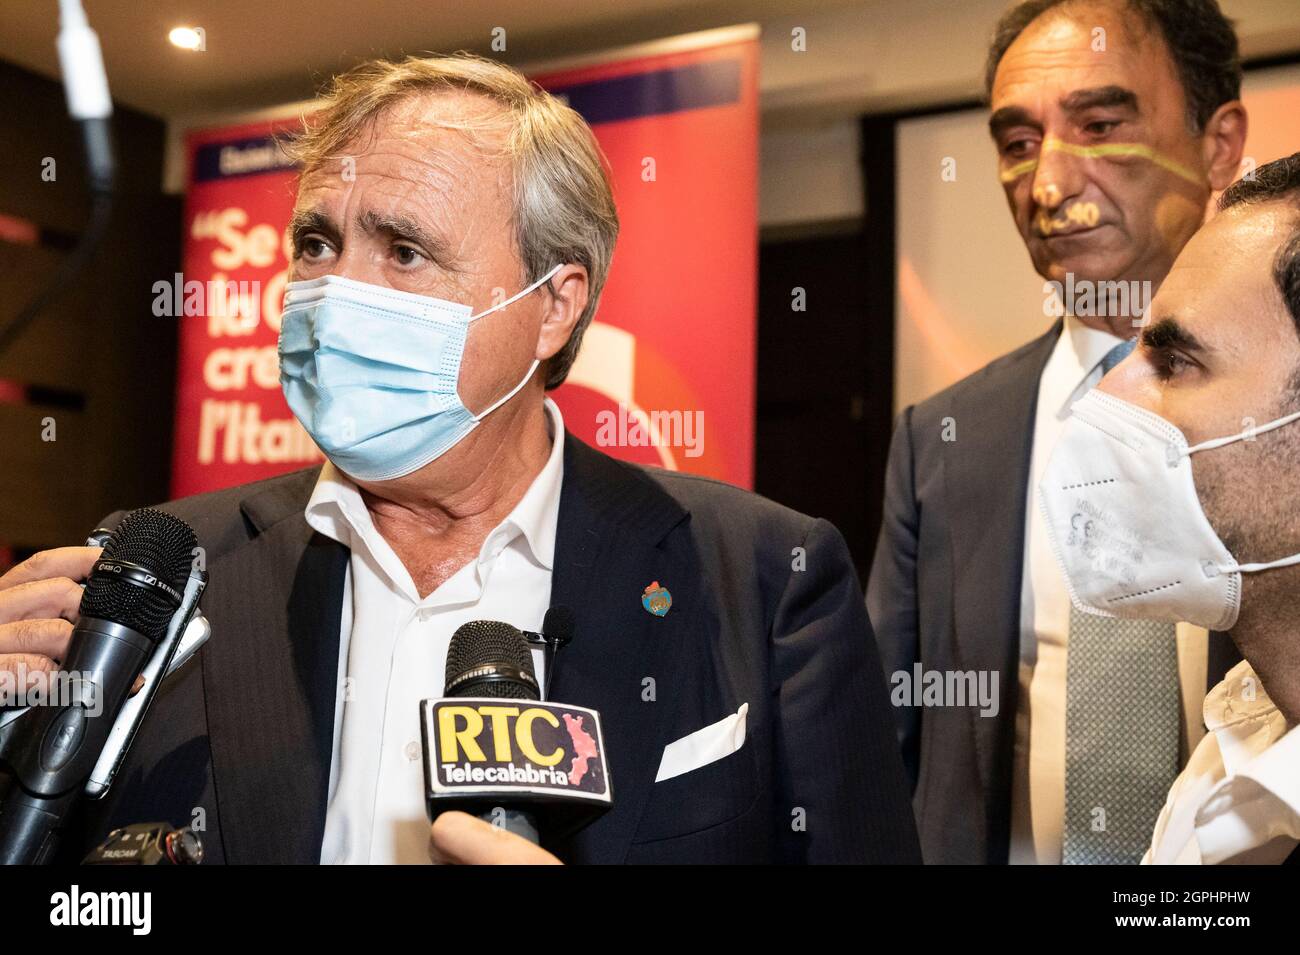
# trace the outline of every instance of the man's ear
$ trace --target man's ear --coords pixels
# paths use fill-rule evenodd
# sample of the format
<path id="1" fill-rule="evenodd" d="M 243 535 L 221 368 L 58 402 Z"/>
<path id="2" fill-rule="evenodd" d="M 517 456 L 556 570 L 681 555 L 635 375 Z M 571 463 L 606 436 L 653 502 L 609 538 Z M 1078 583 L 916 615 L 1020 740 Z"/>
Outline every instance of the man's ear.
<path id="1" fill-rule="evenodd" d="M 1221 105 L 1207 121 L 1202 137 L 1203 160 L 1207 169 L 1211 188 L 1216 192 L 1224 190 L 1238 178 L 1247 134 L 1248 120 L 1244 105 L 1237 99 Z"/>
<path id="2" fill-rule="evenodd" d="M 548 282 L 549 290 L 542 289 L 546 304 L 543 311 L 543 320 L 539 331 L 535 356 L 539 361 L 546 361 L 558 353 L 568 341 L 587 305 L 589 292 L 589 277 L 585 267 L 577 264 L 565 264 Z"/>

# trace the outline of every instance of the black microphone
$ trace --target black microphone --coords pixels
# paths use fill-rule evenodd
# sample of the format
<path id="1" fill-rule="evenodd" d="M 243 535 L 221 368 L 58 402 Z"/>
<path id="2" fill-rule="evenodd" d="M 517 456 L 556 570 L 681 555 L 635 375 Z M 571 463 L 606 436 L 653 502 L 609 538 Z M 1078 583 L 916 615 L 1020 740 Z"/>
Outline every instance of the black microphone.
<path id="1" fill-rule="evenodd" d="M 542 689 L 541 699 L 550 700 L 550 688 L 555 667 L 555 659 L 557 651 L 571 642 L 576 624 L 576 618 L 571 608 L 563 605 L 555 605 L 547 610 L 544 619 L 542 632 L 521 631 L 528 645 L 543 647 L 544 671 L 544 685 Z"/>
<path id="2" fill-rule="evenodd" d="M 182 600 L 197 546 L 194 531 L 181 519 L 147 507 L 127 514 L 109 539 L 87 582 L 66 658 L 59 673 L 50 674 L 50 700 L 27 713 L 5 756 L 11 774 L 0 807 L 0 864 L 37 864 L 52 860 L 63 821 L 81 795 L 118 715 L 145 663 L 164 636 Z"/>
<path id="3" fill-rule="evenodd" d="M 495 621 L 473 621 L 460 626 L 453 635 L 448 648 L 443 695 L 447 697 L 493 697 L 535 700 L 540 699 L 539 685 L 535 675 L 531 653 L 521 631 L 507 623 Z"/>
<path id="4" fill-rule="evenodd" d="M 542 633 L 547 640 L 555 643 L 557 647 L 562 647 L 568 644 L 572 639 L 576 624 L 576 616 L 569 606 L 557 605 L 549 608 L 545 614 Z"/>
<path id="5" fill-rule="evenodd" d="M 444 698 L 421 701 L 427 810 L 431 821 L 446 810 L 466 811 L 539 844 L 543 830 L 550 839 L 562 839 L 611 807 L 612 795 L 599 716 L 593 709 L 541 701 L 529 646 L 522 631 L 500 621 L 474 621 L 457 628 L 448 647 Z M 549 612 L 543 629 L 551 626 L 571 637 L 573 615 L 553 620 Z"/>

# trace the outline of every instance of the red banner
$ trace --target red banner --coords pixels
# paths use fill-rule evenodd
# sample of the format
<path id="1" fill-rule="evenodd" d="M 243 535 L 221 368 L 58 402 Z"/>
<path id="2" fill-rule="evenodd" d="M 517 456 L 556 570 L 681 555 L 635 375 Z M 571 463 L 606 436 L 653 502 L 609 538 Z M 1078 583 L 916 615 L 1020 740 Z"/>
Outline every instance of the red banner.
<path id="1" fill-rule="evenodd" d="M 606 290 L 568 383 L 554 393 L 572 433 L 618 457 L 711 476 L 747 487 L 752 486 L 755 353 L 758 123 L 757 41 L 749 39 L 622 59 L 535 77 L 540 84 L 565 99 L 589 121 L 610 163 L 622 228 Z M 284 121 L 201 131 L 188 136 L 189 173 L 182 276 L 156 287 L 155 313 L 182 317 L 172 493 L 181 496 L 271 476 L 321 459 L 320 453 L 293 418 L 280 393 L 276 352 L 280 305 L 290 257 L 283 230 L 293 207 L 294 175 L 270 137 Z"/>

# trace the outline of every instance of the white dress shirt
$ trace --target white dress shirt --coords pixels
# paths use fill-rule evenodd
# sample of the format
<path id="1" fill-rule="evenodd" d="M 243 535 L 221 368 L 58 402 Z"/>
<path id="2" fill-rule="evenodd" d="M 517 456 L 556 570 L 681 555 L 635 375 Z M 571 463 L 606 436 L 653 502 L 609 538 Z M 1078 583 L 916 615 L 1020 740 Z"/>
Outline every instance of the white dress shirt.
<path id="1" fill-rule="evenodd" d="M 563 420 L 557 405 L 544 400 L 553 445 L 548 460 L 512 512 L 486 536 L 477 559 L 465 565 L 422 600 L 405 566 L 374 526 L 357 487 L 327 461 L 305 511 L 309 526 L 350 548 L 340 629 L 339 686 L 321 863 L 428 863 L 429 826 L 425 810 L 419 700 L 441 696 L 448 645 L 455 630 L 468 621 L 483 619 L 504 621 L 525 630 L 539 630 L 549 604 L 563 466 Z M 533 652 L 538 679 L 543 679 L 541 651 Z"/>
<path id="2" fill-rule="evenodd" d="M 1173 786 L 1157 823 L 1144 863 L 1214 864 L 1225 863 L 1274 864 L 1282 862 L 1300 843 L 1300 728 L 1290 728 L 1247 661 L 1240 662 L 1206 698 L 1203 711 L 1207 732 Z"/>
<path id="3" fill-rule="evenodd" d="M 1107 332 L 1092 328 L 1069 314 L 1039 382 L 1027 495 L 1021 605 L 1021 643 L 1012 788 L 1012 830 L 1009 860 L 1014 864 L 1061 864 L 1065 792 L 1067 656 L 1070 600 L 1065 581 L 1052 551 L 1044 519 L 1038 505 L 1036 491 L 1051 452 L 1062 431 L 1072 405 L 1102 379 L 1101 359 L 1122 340 Z M 1183 752 L 1189 752 L 1201 735 L 1200 708 L 1205 695 L 1207 631 L 1181 623 L 1177 629 L 1179 672 L 1183 706 Z"/>

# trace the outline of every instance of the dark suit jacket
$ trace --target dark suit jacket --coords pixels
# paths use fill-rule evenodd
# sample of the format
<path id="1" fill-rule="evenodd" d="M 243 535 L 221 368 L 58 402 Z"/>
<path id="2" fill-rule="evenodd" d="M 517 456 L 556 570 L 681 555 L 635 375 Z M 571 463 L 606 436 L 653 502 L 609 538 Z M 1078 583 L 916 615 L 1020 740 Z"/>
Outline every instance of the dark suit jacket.
<path id="1" fill-rule="evenodd" d="M 997 716 L 981 717 L 979 707 L 895 707 L 925 861 L 929 863 L 1005 863 L 1009 855 L 1012 781 L 1020 648 L 1020 619 L 1026 500 L 1039 381 L 1063 326 L 1059 319 L 1047 333 L 899 415 L 888 462 L 883 521 L 867 589 L 868 608 L 887 674 L 909 671 L 918 660 L 926 671 L 997 671 L 999 700 Z M 1210 682 L 1215 684 L 1232 664 L 1233 651 L 1225 635 L 1211 634 Z"/>
<path id="2" fill-rule="evenodd" d="M 547 847 L 569 862 L 916 862 L 919 851 L 880 663 L 846 545 L 834 527 L 715 481 L 622 464 L 567 436 L 551 600 L 576 613 L 576 638 L 556 659 L 551 698 L 597 709 L 603 715 L 615 808 L 572 838 Z M 348 550 L 311 530 L 303 515 L 319 469 L 310 470 L 164 505 L 193 526 L 207 555 L 210 583 L 201 603 L 214 631 L 203 651 L 163 685 L 112 791 L 87 812 L 74 842 L 84 852 L 117 825 L 148 820 L 187 824 L 202 809 L 210 860 L 240 862 L 318 862 L 324 827 L 336 696 L 340 614 Z M 663 782 L 653 782 L 665 744 L 730 715 L 749 703 L 746 743 L 735 754 Z M 672 609 L 661 619 L 642 609 L 640 596 L 655 579 L 672 592 Z M 806 570 L 792 570 L 793 551 L 806 548 Z M 655 680 L 655 701 L 643 700 L 646 678 Z"/>

